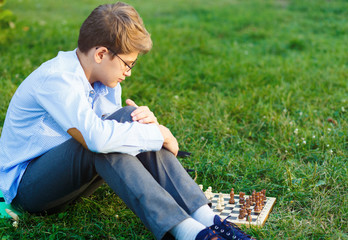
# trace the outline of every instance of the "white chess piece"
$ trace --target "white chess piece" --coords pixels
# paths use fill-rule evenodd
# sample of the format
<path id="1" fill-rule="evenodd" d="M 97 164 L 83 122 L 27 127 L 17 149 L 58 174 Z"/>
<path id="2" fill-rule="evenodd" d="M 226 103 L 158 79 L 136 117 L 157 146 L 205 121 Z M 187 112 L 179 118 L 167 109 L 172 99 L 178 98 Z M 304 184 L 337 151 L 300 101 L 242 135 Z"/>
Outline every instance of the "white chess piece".
<path id="1" fill-rule="evenodd" d="M 224 208 L 221 206 L 221 202 L 219 198 L 217 204 L 216 209 L 221 212 Z"/>
<path id="2" fill-rule="evenodd" d="M 214 195 L 212 192 L 212 188 L 210 187 L 208 187 L 207 191 L 206 189 L 207 193 L 207 197 L 210 201 L 213 197 Z"/>
<path id="3" fill-rule="evenodd" d="M 220 198 L 221 205 L 224 206 L 225 205 L 224 200 L 224 198 Z"/>
<path id="4" fill-rule="evenodd" d="M 201 184 L 200 183 L 199 187 L 203 192 L 203 185 Z"/>
<path id="5" fill-rule="evenodd" d="M 213 198 L 213 195 L 211 191 L 211 187 L 208 187 L 208 188 L 204 193 L 207 199 L 210 200 Z"/>
<path id="6" fill-rule="evenodd" d="M 219 195 L 219 199 L 222 207 L 223 205 L 224 207 L 224 198 L 222 193 L 220 191 Z"/>

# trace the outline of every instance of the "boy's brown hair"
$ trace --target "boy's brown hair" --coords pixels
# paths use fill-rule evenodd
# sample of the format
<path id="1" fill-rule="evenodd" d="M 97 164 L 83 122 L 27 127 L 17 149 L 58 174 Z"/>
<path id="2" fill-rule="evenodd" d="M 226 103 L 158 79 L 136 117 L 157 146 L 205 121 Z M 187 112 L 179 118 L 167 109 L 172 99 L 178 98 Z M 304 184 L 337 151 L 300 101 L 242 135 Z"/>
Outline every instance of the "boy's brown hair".
<path id="1" fill-rule="evenodd" d="M 86 53 L 92 48 L 98 46 L 103 46 L 108 48 L 117 54 L 128 54 L 137 51 L 144 54 L 151 50 L 152 46 L 150 35 L 145 28 L 143 21 L 135 9 L 130 5 L 120 2 L 116 2 L 118 3 L 101 5 L 94 9 L 81 26 L 78 42 L 78 47 L 81 52 Z"/>

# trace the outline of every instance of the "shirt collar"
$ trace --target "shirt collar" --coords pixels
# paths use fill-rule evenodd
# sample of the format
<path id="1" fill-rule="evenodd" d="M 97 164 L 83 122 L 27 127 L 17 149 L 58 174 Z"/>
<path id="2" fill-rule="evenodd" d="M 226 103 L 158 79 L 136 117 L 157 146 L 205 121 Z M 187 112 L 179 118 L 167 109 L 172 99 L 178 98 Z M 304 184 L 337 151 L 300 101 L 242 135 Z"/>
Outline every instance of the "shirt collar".
<path id="1" fill-rule="evenodd" d="M 94 81 L 93 88 L 86 77 L 85 78 L 87 84 L 88 82 L 88 92 L 94 89 L 94 90 L 98 95 L 103 96 L 107 95 L 109 92 L 107 87 L 100 82 L 99 81 L 95 82 Z M 80 62 L 79 61 L 78 57 L 76 51 L 77 53 L 77 48 L 72 52 L 74 52 L 76 59 L 79 63 L 80 69 L 81 70 L 84 72 Z M 84 74 L 83 76 L 85 76 Z"/>
<path id="2" fill-rule="evenodd" d="M 107 86 L 103 85 L 101 82 L 97 81 L 98 82 L 94 82 L 93 86 L 95 91 L 98 95 L 103 96 L 107 95 L 109 91 L 108 90 Z"/>

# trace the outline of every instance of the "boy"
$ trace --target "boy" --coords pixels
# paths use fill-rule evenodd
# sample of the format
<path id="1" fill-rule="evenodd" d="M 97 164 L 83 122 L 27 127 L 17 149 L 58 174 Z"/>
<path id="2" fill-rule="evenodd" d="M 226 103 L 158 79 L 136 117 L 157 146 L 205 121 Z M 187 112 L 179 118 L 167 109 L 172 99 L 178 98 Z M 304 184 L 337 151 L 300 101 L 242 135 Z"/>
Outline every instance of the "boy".
<path id="1" fill-rule="evenodd" d="M 130 76 L 138 55 L 147 53 L 152 48 L 152 41 L 143 24 L 142 20 L 134 8 L 124 3 L 101 5 L 94 10 L 81 26 L 77 49 L 69 52 L 60 52 L 57 57 L 43 64 L 23 81 L 12 98 L 7 113 L 0 141 L 0 188 L 7 202 L 19 209 L 32 213 L 53 213 L 63 210 L 66 205 L 83 196 L 88 196 L 105 181 L 113 190 L 153 233 L 157 239 L 162 239 L 168 232 L 177 239 L 233 239 L 251 239 L 240 230 L 213 214 L 203 193 L 182 167 L 176 158 L 178 151 L 178 144 L 175 138 L 165 126 L 159 124 L 154 114 L 145 106 L 138 107 L 132 100 L 128 99 L 126 108 L 121 106 L 121 88 L 120 83 Z"/>

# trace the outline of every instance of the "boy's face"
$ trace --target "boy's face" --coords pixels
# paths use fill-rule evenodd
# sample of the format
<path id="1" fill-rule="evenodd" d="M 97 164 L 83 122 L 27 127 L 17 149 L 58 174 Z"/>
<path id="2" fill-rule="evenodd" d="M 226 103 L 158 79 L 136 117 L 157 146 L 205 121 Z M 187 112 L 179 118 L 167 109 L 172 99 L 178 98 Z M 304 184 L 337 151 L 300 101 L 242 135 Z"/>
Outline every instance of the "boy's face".
<path id="1" fill-rule="evenodd" d="M 131 72 L 132 70 L 128 67 L 132 67 L 138 56 L 138 52 L 127 54 L 119 54 L 115 56 L 110 51 L 106 49 L 101 56 L 101 61 L 98 65 L 98 73 L 95 80 L 99 81 L 105 85 L 112 88 L 116 87 L 118 83 L 120 83 L 125 80 L 126 77 L 131 76 Z"/>

